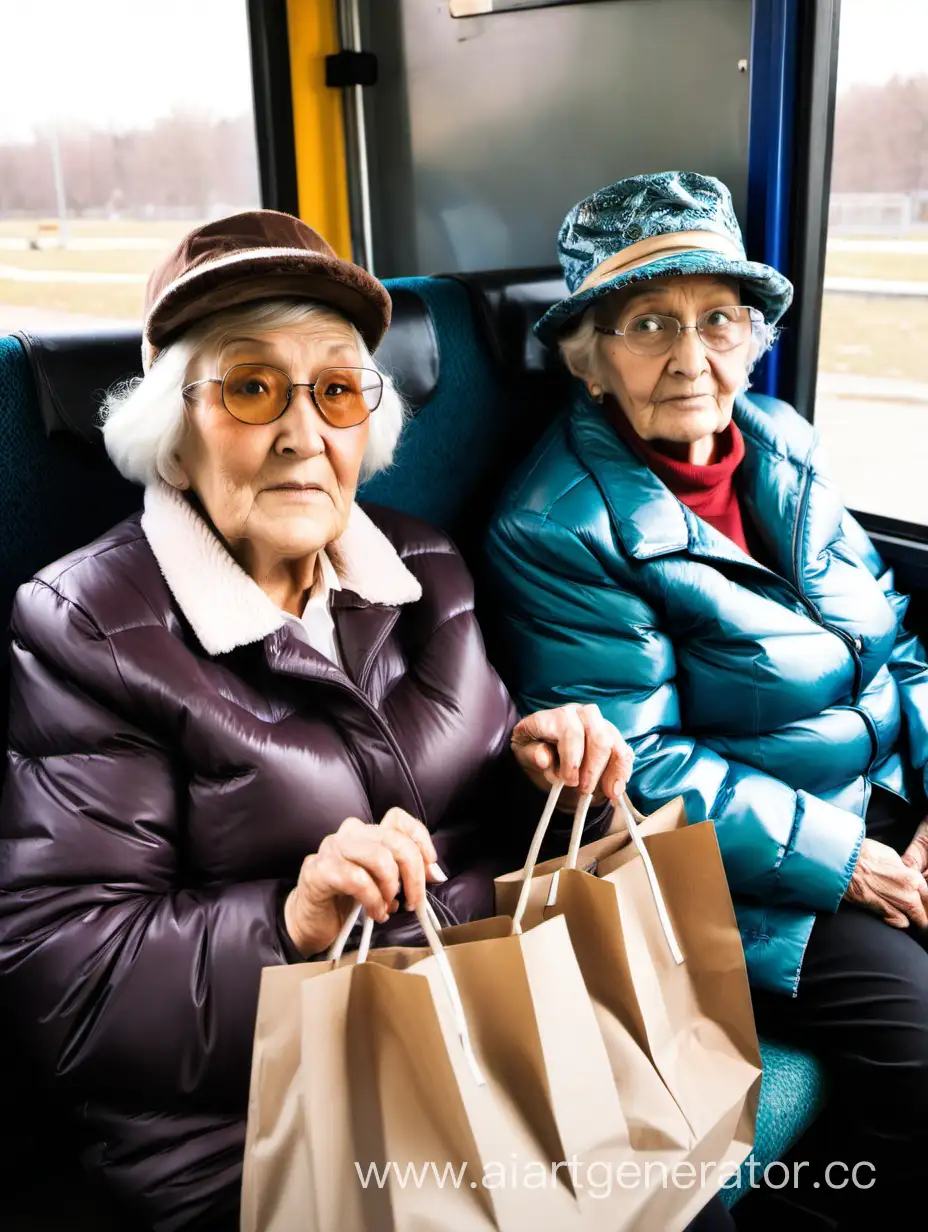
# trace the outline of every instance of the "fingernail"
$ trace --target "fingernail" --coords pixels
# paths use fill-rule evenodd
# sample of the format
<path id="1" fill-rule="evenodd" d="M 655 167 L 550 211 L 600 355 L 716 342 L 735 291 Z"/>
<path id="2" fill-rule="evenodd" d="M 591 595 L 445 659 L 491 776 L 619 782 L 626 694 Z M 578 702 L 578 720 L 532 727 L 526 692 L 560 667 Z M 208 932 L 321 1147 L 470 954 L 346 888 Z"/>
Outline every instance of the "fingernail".
<path id="1" fill-rule="evenodd" d="M 437 862 L 429 865 L 427 870 L 430 878 L 432 881 L 440 883 L 446 882 L 448 878 Z"/>

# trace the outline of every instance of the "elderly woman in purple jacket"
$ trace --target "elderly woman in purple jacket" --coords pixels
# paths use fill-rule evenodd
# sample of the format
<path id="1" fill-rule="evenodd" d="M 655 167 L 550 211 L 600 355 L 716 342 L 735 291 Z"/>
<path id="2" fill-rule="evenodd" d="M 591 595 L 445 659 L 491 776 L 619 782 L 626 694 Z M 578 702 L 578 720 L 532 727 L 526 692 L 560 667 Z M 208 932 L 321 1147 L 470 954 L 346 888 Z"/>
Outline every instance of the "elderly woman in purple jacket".
<path id="1" fill-rule="evenodd" d="M 143 377 L 112 393 L 105 404 L 105 445 L 121 472 L 145 485 L 144 511 L 44 571 L 19 590 L 14 613 L 9 767 L 0 823 L 0 995 L 32 1058 L 81 1121 L 87 1165 L 134 1209 L 136 1222 L 168 1230 L 236 1220 L 253 1027 L 261 968 L 324 953 L 357 900 L 393 943 L 414 936 L 416 907 L 430 885 L 449 920 L 491 913 L 493 873 L 521 858 L 547 781 L 556 771 L 573 791 L 595 791 L 602 802 L 624 790 L 631 758 L 619 735 L 594 707 L 565 707 L 517 720 L 511 701 L 485 656 L 466 568 L 447 537 L 411 518 L 354 502 L 359 478 L 389 464 L 403 421 L 402 404 L 370 355 L 389 323 L 390 296 L 370 274 L 338 258 L 316 232 L 290 216 L 259 210 L 198 228 L 155 271 L 147 289 Z"/>

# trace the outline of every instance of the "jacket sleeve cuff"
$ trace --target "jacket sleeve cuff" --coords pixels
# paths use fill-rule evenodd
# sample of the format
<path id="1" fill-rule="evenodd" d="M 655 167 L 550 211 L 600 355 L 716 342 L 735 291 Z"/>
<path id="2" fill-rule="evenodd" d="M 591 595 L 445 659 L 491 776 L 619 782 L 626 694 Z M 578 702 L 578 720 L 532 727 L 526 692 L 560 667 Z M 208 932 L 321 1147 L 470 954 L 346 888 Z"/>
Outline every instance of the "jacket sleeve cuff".
<path id="1" fill-rule="evenodd" d="M 292 886 L 282 886 L 278 896 L 277 919 L 277 929 L 278 939 L 284 962 L 288 964 L 302 963 L 308 960 L 296 947 L 290 936 L 286 925 L 285 914 L 285 904 L 289 893 Z"/>
<path id="2" fill-rule="evenodd" d="M 777 877 L 780 896 L 787 890 L 790 900 L 803 903 L 817 910 L 834 912 L 844 896 L 856 865 L 865 831 L 862 819 L 807 792 L 798 791 L 796 806 L 797 812 L 791 844 L 780 864 Z"/>

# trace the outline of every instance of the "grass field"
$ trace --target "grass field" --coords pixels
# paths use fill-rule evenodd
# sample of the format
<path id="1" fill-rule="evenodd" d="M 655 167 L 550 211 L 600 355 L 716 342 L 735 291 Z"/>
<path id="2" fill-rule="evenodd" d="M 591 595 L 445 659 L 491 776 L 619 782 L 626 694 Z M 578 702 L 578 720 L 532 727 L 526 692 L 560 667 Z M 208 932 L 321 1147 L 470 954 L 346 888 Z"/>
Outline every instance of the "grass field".
<path id="1" fill-rule="evenodd" d="M 928 383 L 928 299 L 829 294 L 824 297 L 819 362 L 820 371 L 839 374 L 852 374 Z"/>
<path id="2" fill-rule="evenodd" d="M 94 248 L 52 246 L 53 238 L 41 235 L 42 248 L 9 247 L 10 241 L 28 241 L 39 237 L 38 221 L 0 220 L 0 332 L 10 327 L 17 307 L 54 314 L 133 320 L 141 318 L 145 279 L 163 252 L 169 250 L 196 222 L 188 221 L 78 220 L 69 222 L 69 242 L 92 242 Z M 134 283 L 23 281 L 4 276 L 4 267 L 26 271 L 47 272 L 51 271 L 135 275 L 139 280 Z M 113 240 L 112 247 L 103 246 L 106 240 Z M 130 246 L 142 242 L 145 247 Z"/>
<path id="3" fill-rule="evenodd" d="M 828 255 L 826 263 L 826 276 L 856 277 L 928 282 L 928 248 L 925 253 L 916 254 L 867 252 L 835 252 Z"/>
<path id="4" fill-rule="evenodd" d="M 27 270 L 81 271 L 135 273 L 147 277 L 159 256 L 159 251 L 168 251 L 172 243 L 166 240 L 163 250 L 144 248 L 118 248 L 95 250 L 41 248 L 37 251 L 0 248 L 0 267 L 9 266 Z"/>
<path id="5" fill-rule="evenodd" d="M 0 326 L 0 334 L 17 326 L 11 322 L 17 308 L 43 309 L 49 313 L 141 321 L 144 289 L 144 285 L 21 283 L 5 282 L 0 275 L 0 307 L 4 324 Z"/>

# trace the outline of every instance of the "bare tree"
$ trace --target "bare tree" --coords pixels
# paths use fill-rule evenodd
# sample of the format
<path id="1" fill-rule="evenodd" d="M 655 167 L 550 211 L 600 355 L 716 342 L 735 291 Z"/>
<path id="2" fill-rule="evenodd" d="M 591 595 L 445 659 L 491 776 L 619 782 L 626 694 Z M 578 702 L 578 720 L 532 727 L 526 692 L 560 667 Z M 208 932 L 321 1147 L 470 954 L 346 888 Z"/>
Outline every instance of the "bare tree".
<path id="1" fill-rule="evenodd" d="M 928 189 L 928 75 L 905 79 L 896 77 L 881 86 L 854 86 L 839 96 L 836 109 L 832 190 L 838 192 L 896 192 L 911 193 Z"/>
<path id="2" fill-rule="evenodd" d="M 251 115 L 220 121 L 181 112 L 159 120 L 149 128 L 121 133 L 88 129 L 72 129 L 60 135 L 61 155 L 69 207 L 75 213 L 118 210 L 131 215 L 183 211 L 199 217 L 222 205 L 253 204 L 259 200 L 257 157 Z M 48 214 L 55 211 L 55 199 L 48 134 L 39 134 L 33 142 L 0 145 L 0 213 Z"/>

